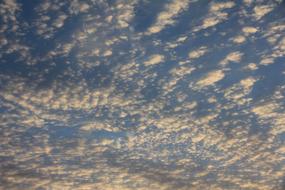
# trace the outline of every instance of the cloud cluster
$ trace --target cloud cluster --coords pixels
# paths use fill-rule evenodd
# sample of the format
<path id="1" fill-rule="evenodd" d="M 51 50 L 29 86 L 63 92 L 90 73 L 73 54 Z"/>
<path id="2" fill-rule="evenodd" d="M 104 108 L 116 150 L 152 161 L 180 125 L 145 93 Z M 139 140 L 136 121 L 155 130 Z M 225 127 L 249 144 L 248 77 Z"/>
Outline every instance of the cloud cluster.
<path id="1" fill-rule="evenodd" d="M 158 33 L 163 30 L 166 26 L 175 24 L 175 18 L 182 12 L 186 9 L 186 11 L 191 1 L 186 0 L 176 1 L 174 0 L 167 4 L 166 4 L 163 11 L 159 13 L 154 24 L 149 28 L 148 29 L 147 34 L 153 34 Z"/>
<path id="2" fill-rule="evenodd" d="M 143 2 L 123 0 L 115 1 L 96 0 L 84 1 L 74 0 L 70 1 L 48 0 L 33 4 L 32 12 L 23 2 L 5 0 L 0 3 L 1 26 L 0 43 L 1 50 L 0 77 L 0 169 L 1 173 L 0 186 L 6 189 L 76 189 L 80 190 L 97 189 L 136 189 L 145 190 L 160 189 L 164 190 L 179 189 L 245 189 L 264 190 L 284 188 L 284 162 L 285 158 L 284 139 L 285 126 L 284 93 L 284 62 L 285 27 L 282 23 L 282 12 L 277 1 L 244 1 L 239 5 L 231 1 L 205 3 L 201 1 L 185 1 L 171 0 L 164 3 L 144 31 L 139 30 L 136 23 L 141 16 L 149 17 Z M 178 27 L 177 32 L 169 34 L 165 30 Z M 146 11 L 139 15 L 138 7 Z M 198 14 L 194 10 L 204 8 Z"/>

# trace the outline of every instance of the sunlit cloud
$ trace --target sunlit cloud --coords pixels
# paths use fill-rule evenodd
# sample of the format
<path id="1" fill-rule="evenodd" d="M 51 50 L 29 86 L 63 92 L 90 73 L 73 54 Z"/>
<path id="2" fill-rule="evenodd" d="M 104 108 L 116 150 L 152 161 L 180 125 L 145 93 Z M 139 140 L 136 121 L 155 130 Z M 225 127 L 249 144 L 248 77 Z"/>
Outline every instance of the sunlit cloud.
<path id="1" fill-rule="evenodd" d="M 1 60 L 0 67 L 0 169 L 2 173 L 0 184 L 4 189 L 99 189 L 106 190 L 121 189 L 158 190 L 185 189 L 282 189 L 284 185 L 284 147 L 283 138 L 285 131 L 284 82 L 285 26 L 283 22 L 280 0 L 271 2 L 246 0 L 240 2 L 224 1 L 203 2 L 194 0 L 184 1 L 151 2 L 122 0 L 116 1 L 81 1 L 75 0 L 63 2 L 56 0 L 49 0 L 33 3 L 6 0 L 0 3 L 0 56 Z"/>

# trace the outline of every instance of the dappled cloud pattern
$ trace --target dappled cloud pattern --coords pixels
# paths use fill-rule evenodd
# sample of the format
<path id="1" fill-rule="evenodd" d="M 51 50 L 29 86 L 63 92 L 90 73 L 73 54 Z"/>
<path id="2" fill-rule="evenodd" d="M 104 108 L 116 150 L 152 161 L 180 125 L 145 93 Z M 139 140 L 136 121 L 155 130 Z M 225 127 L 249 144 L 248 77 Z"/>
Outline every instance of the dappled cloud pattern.
<path id="1" fill-rule="evenodd" d="M 280 0 L 250 0 L 228 1 L 180 0 L 155 1 L 143 0 L 88 0 L 84 1 L 74 0 L 67 1 L 55 0 L 32 1 L 2 0 L 0 4 L 0 143 L 0 189 L 69 190 L 174 190 L 204 189 L 215 190 L 281 190 L 285 188 L 285 27 L 285 2 Z"/>

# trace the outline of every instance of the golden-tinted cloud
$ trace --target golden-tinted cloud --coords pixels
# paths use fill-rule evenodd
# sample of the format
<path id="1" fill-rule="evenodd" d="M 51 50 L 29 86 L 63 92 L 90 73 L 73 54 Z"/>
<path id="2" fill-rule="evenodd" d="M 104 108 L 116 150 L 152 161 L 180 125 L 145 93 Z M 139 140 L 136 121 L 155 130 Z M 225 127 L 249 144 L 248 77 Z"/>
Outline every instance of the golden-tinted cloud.
<path id="1" fill-rule="evenodd" d="M 0 186 L 6 189 L 103 189 L 138 189 L 145 190 L 160 189 L 164 190 L 181 189 L 254 189 L 258 190 L 281 189 L 284 182 L 284 158 L 285 151 L 283 143 L 285 127 L 283 67 L 281 63 L 284 56 L 285 42 L 283 34 L 285 30 L 281 16 L 274 14 L 274 19 L 269 17 L 278 8 L 278 1 L 270 4 L 244 0 L 242 4 L 229 1 L 205 3 L 198 1 L 173 1 L 163 2 L 163 6 L 152 8 L 158 12 L 152 16 L 154 20 L 146 26 L 137 24 L 143 16 L 148 17 L 148 10 L 139 9 L 144 3 L 140 1 L 76 1 L 64 2 L 47 0 L 36 4 L 33 10 L 35 15 L 26 21 L 20 16 L 27 9 L 17 1 L 5 1 L 0 3 L 1 24 L 0 45 L 3 49 L 0 53 L 1 59 L 8 62 L 1 62 L 0 81 L 0 167 L 1 173 Z M 177 27 L 177 32 L 167 32 Z M 137 15 L 138 9 L 143 15 Z M 140 27 L 146 29 L 140 32 Z"/>

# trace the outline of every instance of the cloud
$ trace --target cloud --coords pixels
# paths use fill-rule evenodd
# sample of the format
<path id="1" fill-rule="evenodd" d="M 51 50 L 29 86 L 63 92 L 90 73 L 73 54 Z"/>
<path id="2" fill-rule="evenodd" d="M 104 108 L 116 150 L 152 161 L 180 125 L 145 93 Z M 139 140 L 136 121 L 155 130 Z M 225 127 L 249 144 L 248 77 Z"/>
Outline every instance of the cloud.
<path id="1" fill-rule="evenodd" d="M 248 97 L 254 85 L 258 79 L 252 77 L 248 77 L 239 81 L 240 82 L 232 85 L 232 86 L 225 90 L 224 95 L 225 98 L 229 100 L 234 102 L 234 104 L 239 105 L 244 105 L 249 104 L 252 100 L 252 98 Z"/>
<path id="2" fill-rule="evenodd" d="M 164 61 L 164 56 L 159 54 L 153 54 L 155 55 L 151 55 L 148 59 L 148 60 L 144 62 L 145 67 L 146 66 L 150 66 L 158 64 Z"/>
<path id="3" fill-rule="evenodd" d="M 203 46 L 199 48 L 196 50 L 192 50 L 194 51 L 189 52 L 188 56 L 190 59 L 194 59 L 198 58 L 202 56 L 208 52 L 208 50 L 206 46 Z"/>
<path id="4" fill-rule="evenodd" d="M 254 84 L 256 81 L 257 80 L 252 77 L 250 77 L 245 79 L 244 79 L 240 81 L 241 84 L 244 89 L 247 90 L 251 89 Z"/>
<path id="5" fill-rule="evenodd" d="M 112 55 L 112 51 L 110 50 L 106 50 L 103 54 L 103 56 L 108 57 L 106 56 L 111 56 Z"/>
<path id="6" fill-rule="evenodd" d="M 115 131 L 117 130 L 108 124 L 103 122 L 96 121 L 98 122 L 84 124 L 80 129 L 84 131 L 90 131 L 88 132 L 95 130 L 113 131 Z"/>
<path id="7" fill-rule="evenodd" d="M 83 2 L 79 2 L 78 0 L 72 0 L 70 4 L 69 9 L 72 14 L 78 14 L 83 13 L 88 11 L 88 8 L 89 10 L 91 6 L 87 3 Z"/>
<path id="8" fill-rule="evenodd" d="M 217 16 L 213 17 L 209 17 L 203 20 L 202 27 L 204 29 L 214 26 L 221 22 L 222 22 L 222 20 L 226 19 L 227 15 L 228 14 L 218 14 Z"/>
<path id="9" fill-rule="evenodd" d="M 242 52 L 236 51 L 237 52 L 232 52 L 227 55 L 220 63 L 223 67 L 224 66 L 231 62 L 233 62 L 237 63 L 241 61 L 243 54 Z"/>
<path id="10" fill-rule="evenodd" d="M 258 67 L 255 63 L 252 63 L 248 64 L 245 68 L 245 69 L 254 70 L 258 69 Z"/>
<path id="11" fill-rule="evenodd" d="M 122 29 L 125 28 L 129 27 L 129 23 L 130 23 L 134 16 L 134 7 L 137 3 L 137 1 L 129 1 L 127 4 L 122 2 L 123 3 L 118 3 L 116 6 L 118 13 L 114 18 L 115 18 L 117 23 L 117 27 Z"/>
<path id="12" fill-rule="evenodd" d="M 215 2 L 211 4 L 210 9 L 211 12 L 215 12 L 230 8 L 234 7 L 235 5 L 235 3 L 233 2 L 227 2 L 217 3 Z"/>
<path id="13" fill-rule="evenodd" d="M 58 16 L 58 18 L 54 21 L 52 25 L 56 27 L 56 28 L 60 28 L 64 25 L 64 21 L 67 19 L 67 15 L 63 15 L 65 14 Z"/>
<path id="14" fill-rule="evenodd" d="M 276 189 L 282 182 L 284 175 L 283 159 L 284 149 L 280 140 L 285 131 L 284 84 L 280 83 L 270 96 L 254 97 L 251 93 L 264 78 L 269 80 L 270 76 L 263 69 L 274 65 L 284 54 L 284 40 L 282 35 L 285 28 L 279 18 L 274 21 L 261 20 L 267 14 L 251 12 L 254 0 L 233 10 L 228 11 L 236 6 L 233 2 L 212 2 L 198 18 L 192 10 L 203 5 L 200 1 L 168 1 L 152 24 L 145 33 L 133 30 L 136 20 L 136 9 L 140 1 L 92 1 L 87 2 L 75 1 L 66 2 L 46 1 L 36 4 L 34 15 L 28 21 L 21 17 L 23 9 L 18 1 L 4 1 L 0 3 L 0 12 L 4 23 L 1 29 L 0 43 L 4 53 L 0 53 L 3 66 L 0 75 L 0 120 L 1 132 L 0 136 L 1 178 L 1 186 L 7 189 L 17 189 L 25 187 L 29 189 L 147 189 Z M 183 14 L 188 9 L 185 19 L 190 18 L 189 28 L 179 30 L 179 34 L 170 34 L 165 38 L 149 36 L 175 25 Z M 215 26 L 227 20 L 240 26 L 241 31 L 235 31 L 226 24 L 221 28 Z M 208 59 L 208 51 L 211 56 L 206 65 L 200 63 L 202 57 Z M 261 19 L 253 26 L 249 18 Z M 269 43 L 265 46 L 258 46 L 259 42 Z M 61 33 L 65 29 L 69 30 L 62 37 Z M 29 35 L 38 37 L 35 41 Z M 250 51 L 254 45 L 255 54 Z M 193 7 L 188 5 L 193 2 Z"/>
<path id="15" fill-rule="evenodd" d="M 240 44 L 246 41 L 246 38 L 244 36 L 240 35 L 237 36 L 233 38 L 232 39 L 233 42 L 237 44 Z"/>
<path id="16" fill-rule="evenodd" d="M 269 13 L 273 10 L 274 6 L 270 5 L 259 5 L 254 7 L 254 12 L 253 16 L 258 20 L 259 20 L 263 17 Z"/>
<path id="17" fill-rule="evenodd" d="M 274 110 L 277 108 L 277 105 L 272 103 L 268 103 L 268 104 L 261 105 L 257 107 L 255 107 L 251 110 L 260 117 L 270 117 L 275 115 L 276 114 Z"/>
<path id="18" fill-rule="evenodd" d="M 211 3 L 209 7 L 209 10 L 207 14 L 203 19 L 201 24 L 194 29 L 195 32 L 197 32 L 203 29 L 206 29 L 215 26 L 220 23 L 228 19 L 228 13 L 225 12 L 226 9 L 233 8 L 235 5 L 235 3 L 231 2 L 224 2 L 222 3 Z"/>
<path id="19" fill-rule="evenodd" d="M 252 34 L 253 34 L 257 32 L 259 30 L 257 28 L 253 27 L 243 27 L 242 29 L 243 33 L 247 34 L 245 35 Z"/>
<path id="20" fill-rule="evenodd" d="M 150 27 L 148 29 L 146 34 L 150 35 L 153 34 L 157 33 L 163 30 L 166 26 L 173 25 L 175 24 L 175 18 L 182 12 L 186 9 L 188 8 L 190 2 L 187 0 L 175 1 L 177 0 L 172 0 L 170 3 L 166 4 L 163 11 L 159 13 L 154 24 Z"/>
<path id="21" fill-rule="evenodd" d="M 206 75 L 203 77 L 198 81 L 197 81 L 196 85 L 200 87 L 206 87 L 212 85 L 213 85 L 217 82 L 223 79 L 225 75 L 223 71 L 221 70 L 214 70 L 216 71 L 211 71 Z"/>
<path id="22" fill-rule="evenodd" d="M 187 40 L 187 36 L 182 36 L 178 38 L 174 41 L 172 42 L 167 42 L 166 48 L 172 48 L 170 49 L 175 48 L 182 44 Z"/>
<path id="23" fill-rule="evenodd" d="M 272 58 L 265 58 L 261 60 L 260 64 L 263 65 L 268 65 L 274 63 L 274 59 Z"/>

